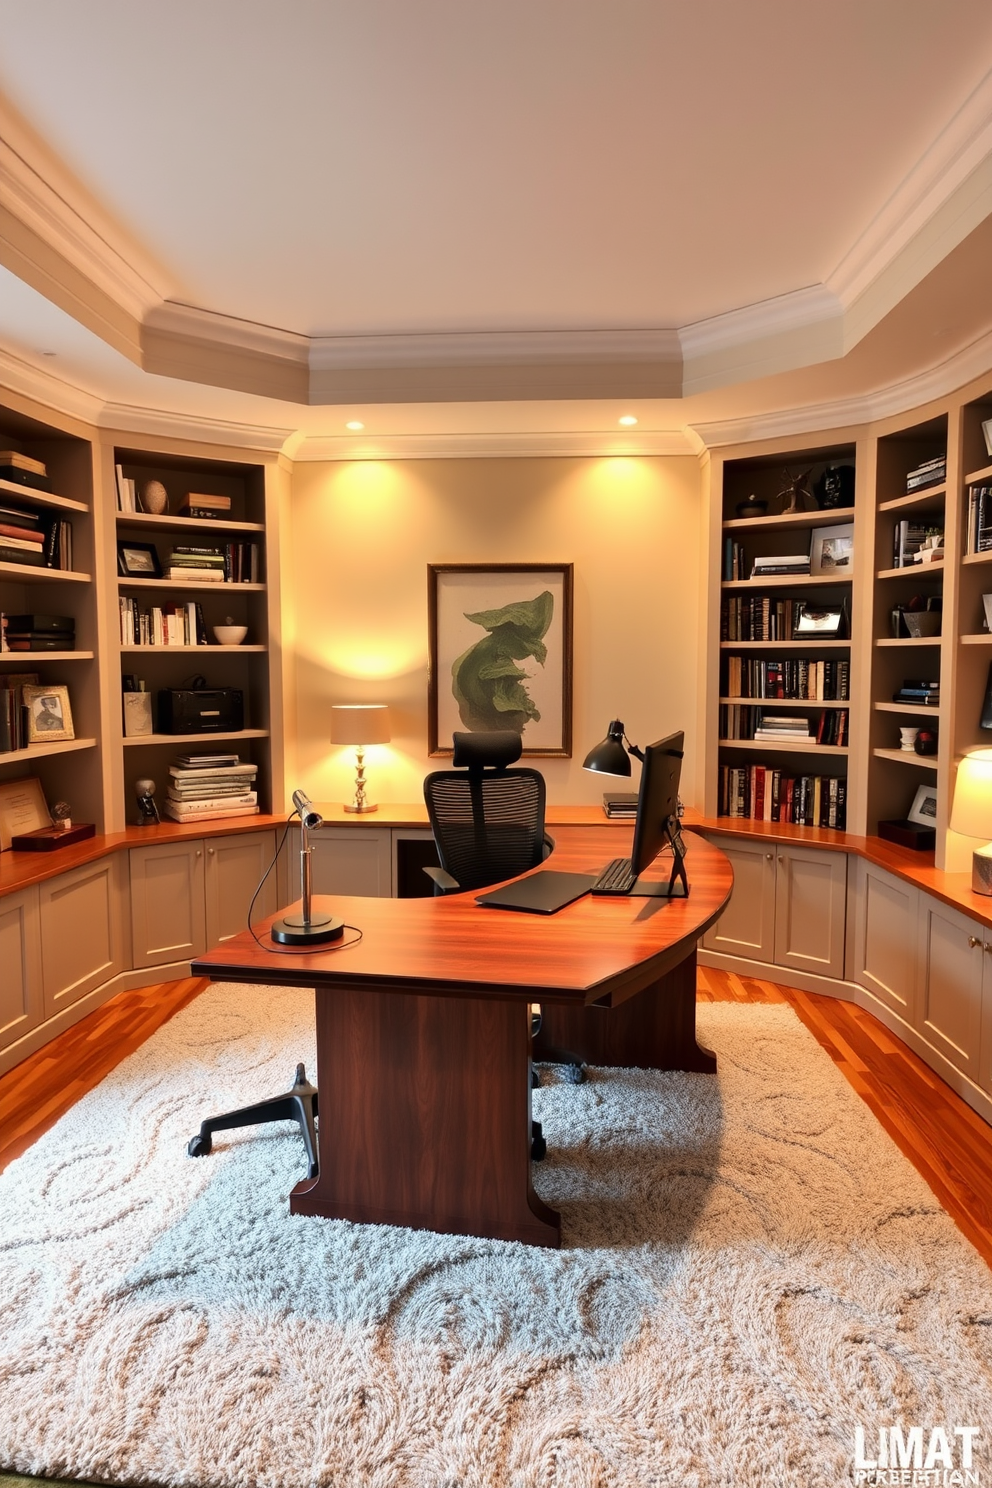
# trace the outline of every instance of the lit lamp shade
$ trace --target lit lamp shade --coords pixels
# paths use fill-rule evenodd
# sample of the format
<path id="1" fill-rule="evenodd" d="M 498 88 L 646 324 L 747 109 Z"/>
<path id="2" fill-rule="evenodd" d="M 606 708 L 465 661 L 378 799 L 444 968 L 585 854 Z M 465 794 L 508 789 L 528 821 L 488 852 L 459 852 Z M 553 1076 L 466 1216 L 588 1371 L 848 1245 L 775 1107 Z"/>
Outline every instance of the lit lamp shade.
<path id="1" fill-rule="evenodd" d="M 972 886 L 973 891 L 987 896 L 992 895 L 992 749 L 981 749 L 965 755 L 958 766 L 950 824 L 951 830 L 964 835 L 984 839 L 986 845 L 973 855 Z"/>
<path id="2" fill-rule="evenodd" d="M 391 742 L 391 729 L 388 705 L 333 705 L 331 711 L 331 726 L 330 743 L 340 745 L 368 745 Z"/>

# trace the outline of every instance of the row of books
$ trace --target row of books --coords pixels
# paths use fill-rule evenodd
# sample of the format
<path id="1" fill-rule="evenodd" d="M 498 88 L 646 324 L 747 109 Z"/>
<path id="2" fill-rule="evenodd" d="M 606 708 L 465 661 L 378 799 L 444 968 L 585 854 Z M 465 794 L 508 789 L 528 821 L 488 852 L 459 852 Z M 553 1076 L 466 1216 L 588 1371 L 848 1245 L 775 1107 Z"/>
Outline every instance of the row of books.
<path id="1" fill-rule="evenodd" d="M 122 595 L 119 598 L 121 641 L 123 645 L 185 646 L 209 644 L 201 604 L 193 602 L 156 606 L 142 606 L 138 600 Z"/>
<path id="2" fill-rule="evenodd" d="M 214 546 L 180 545 L 173 547 L 169 561 L 167 577 L 174 580 L 227 583 L 256 583 L 260 581 L 260 557 L 258 544 L 250 542 L 233 542 Z"/>
<path id="3" fill-rule="evenodd" d="M 806 607 L 805 601 L 791 599 L 775 599 L 767 595 L 726 596 L 721 610 L 721 640 L 729 641 L 794 640 L 796 627 Z"/>
<path id="4" fill-rule="evenodd" d="M 257 814 L 259 809 L 256 786 L 257 764 L 241 762 L 238 753 L 228 754 L 179 755 L 169 767 L 169 782 L 163 807 L 167 817 L 180 822 L 191 822 Z"/>
<path id="5" fill-rule="evenodd" d="M 748 563 L 743 544 L 728 535 L 724 541 L 723 578 L 725 582 L 746 579 L 758 579 L 772 575 L 794 575 L 798 577 L 810 575 L 810 553 L 787 555 L 776 554 L 756 557 Z"/>
<path id="6" fill-rule="evenodd" d="M 748 766 L 722 766 L 720 774 L 719 815 L 735 818 L 744 818 L 844 830 L 846 823 L 846 779 L 834 776 L 814 775 L 793 776 L 784 771 L 764 765 Z"/>
<path id="7" fill-rule="evenodd" d="M 40 686 L 39 674 L 35 672 L 0 673 L 0 755 L 27 748 L 30 742 L 29 734 L 28 701 L 31 695 L 25 696 L 25 689 L 39 690 Z M 46 720 L 53 716 L 48 708 L 42 706 L 39 711 Z"/>
<path id="8" fill-rule="evenodd" d="M 968 499 L 967 532 L 967 553 L 971 554 L 992 550 L 992 485 L 969 486 Z"/>
<path id="9" fill-rule="evenodd" d="M 907 494 L 924 489 L 930 486 L 943 483 L 946 477 L 946 452 L 925 462 L 906 473 L 906 490 Z"/>
<path id="10" fill-rule="evenodd" d="M 0 562 L 68 571 L 72 569 L 72 524 L 69 520 L 39 513 L 5 500 L 0 505 Z"/>
<path id="11" fill-rule="evenodd" d="M 725 660 L 722 694 L 728 698 L 777 699 L 791 699 L 799 701 L 848 701 L 850 697 L 850 664 L 848 660 L 815 660 L 808 658 L 761 659 L 729 655 Z"/>
<path id="12" fill-rule="evenodd" d="M 900 688 L 893 696 L 893 701 L 911 704 L 915 706 L 928 706 L 939 707 L 940 697 L 940 685 L 939 680 L 914 679 L 905 679 Z"/>
<path id="13" fill-rule="evenodd" d="M 748 704 L 725 704 L 720 706 L 720 733 L 722 741 L 747 740 L 765 741 L 772 745 L 784 743 L 828 747 L 845 747 L 849 740 L 849 709 L 824 709 L 817 718 L 801 717 L 769 713 L 763 708 Z"/>
<path id="14" fill-rule="evenodd" d="M 897 522 L 894 529 L 893 560 L 893 568 L 899 568 L 916 566 L 919 562 L 918 555 L 925 546 L 934 546 L 932 539 L 940 538 L 942 543 L 944 529 L 941 523 L 913 521 L 909 519 L 904 519 Z"/>

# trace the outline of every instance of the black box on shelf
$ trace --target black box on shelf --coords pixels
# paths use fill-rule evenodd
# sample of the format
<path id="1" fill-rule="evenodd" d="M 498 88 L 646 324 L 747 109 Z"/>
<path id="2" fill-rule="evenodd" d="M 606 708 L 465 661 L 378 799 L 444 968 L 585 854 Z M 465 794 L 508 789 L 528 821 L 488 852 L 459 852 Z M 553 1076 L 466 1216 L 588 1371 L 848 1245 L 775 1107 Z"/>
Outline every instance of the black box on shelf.
<path id="1" fill-rule="evenodd" d="M 218 732 L 237 732 L 244 728 L 244 699 L 242 690 L 228 688 L 204 689 L 163 689 L 158 692 L 158 732 L 169 734 L 184 734 Z"/>
<path id="2" fill-rule="evenodd" d="M 880 821 L 878 825 L 878 835 L 883 839 L 914 850 L 925 851 L 935 848 L 936 838 L 936 829 L 904 818 L 904 820 Z"/>

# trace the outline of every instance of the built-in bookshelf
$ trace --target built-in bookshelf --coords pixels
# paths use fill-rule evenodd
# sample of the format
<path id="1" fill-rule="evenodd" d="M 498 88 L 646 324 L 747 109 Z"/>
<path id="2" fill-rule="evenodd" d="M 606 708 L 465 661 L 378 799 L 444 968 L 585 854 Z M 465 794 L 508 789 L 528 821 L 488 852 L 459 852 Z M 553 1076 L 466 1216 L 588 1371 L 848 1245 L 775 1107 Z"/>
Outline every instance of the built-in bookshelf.
<path id="1" fill-rule="evenodd" d="M 755 817 L 797 825 L 845 827 L 852 708 L 850 653 L 852 595 L 855 446 L 850 442 L 827 447 L 730 459 L 720 466 L 720 593 L 715 807 L 718 815 L 729 818 Z"/>
<path id="2" fill-rule="evenodd" d="M 7 509 L 7 537 L 14 536 L 21 520 L 44 536 L 41 566 L 18 561 L 0 561 L 0 613 L 6 616 L 54 617 L 73 624 L 65 645 L 52 646 L 46 637 L 45 649 L 5 650 L 0 656 L 0 678 L 6 695 L 13 694 L 9 717 L 20 731 L 20 739 L 4 736 L 0 756 L 0 784 L 37 776 L 49 804 L 68 800 L 74 819 L 105 826 L 99 645 L 93 507 L 94 479 L 93 446 L 69 418 L 38 417 L 28 404 L 12 399 L 0 408 L 0 447 L 43 468 L 47 489 L 0 477 L 0 508 Z M 72 736 L 28 741 L 21 688 L 28 684 L 67 690 Z"/>
<path id="3" fill-rule="evenodd" d="M 121 693 L 135 683 L 152 696 L 152 731 L 126 737 L 122 720 L 117 737 L 121 760 L 121 809 L 126 817 L 133 812 L 136 779 L 152 777 L 164 794 L 170 764 L 177 753 L 219 746 L 258 766 L 259 810 L 270 811 L 273 798 L 272 693 L 270 674 L 271 605 L 267 570 L 267 469 L 262 465 L 118 446 L 113 449 L 113 496 L 117 508 L 114 527 Z M 244 702 L 244 727 L 237 731 L 175 733 L 163 731 L 160 693 L 169 689 L 200 687 L 240 691 Z M 168 502 L 165 511 L 121 510 L 121 503 L 146 499 L 150 481 L 164 486 Z M 130 545 L 153 553 L 156 573 L 140 574 L 119 554 Z M 222 514 L 181 512 L 192 494 L 227 503 Z M 215 637 L 215 626 L 245 626 L 245 639 L 236 645 Z"/>

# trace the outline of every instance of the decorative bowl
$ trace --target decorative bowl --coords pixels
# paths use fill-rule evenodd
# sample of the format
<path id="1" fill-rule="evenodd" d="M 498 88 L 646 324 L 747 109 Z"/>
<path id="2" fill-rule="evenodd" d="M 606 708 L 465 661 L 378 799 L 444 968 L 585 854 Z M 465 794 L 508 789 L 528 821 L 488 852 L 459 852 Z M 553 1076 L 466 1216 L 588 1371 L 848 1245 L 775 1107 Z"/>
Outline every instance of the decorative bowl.
<path id="1" fill-rule="evenodd" d="M 244 641 L 247 634 L 248 627 L 244 625 L 227 624 L 213 626 L 213 634 L 218 645 L 239 645 Z"/>
<path id="2" fill-rule="evenodd" d="M 754 518 L 766 515 L 768 507 L 767 500 L 751 495 L 748 499 L 737 504 L 736 509 L 737 516 L 741 518 Z"/>

